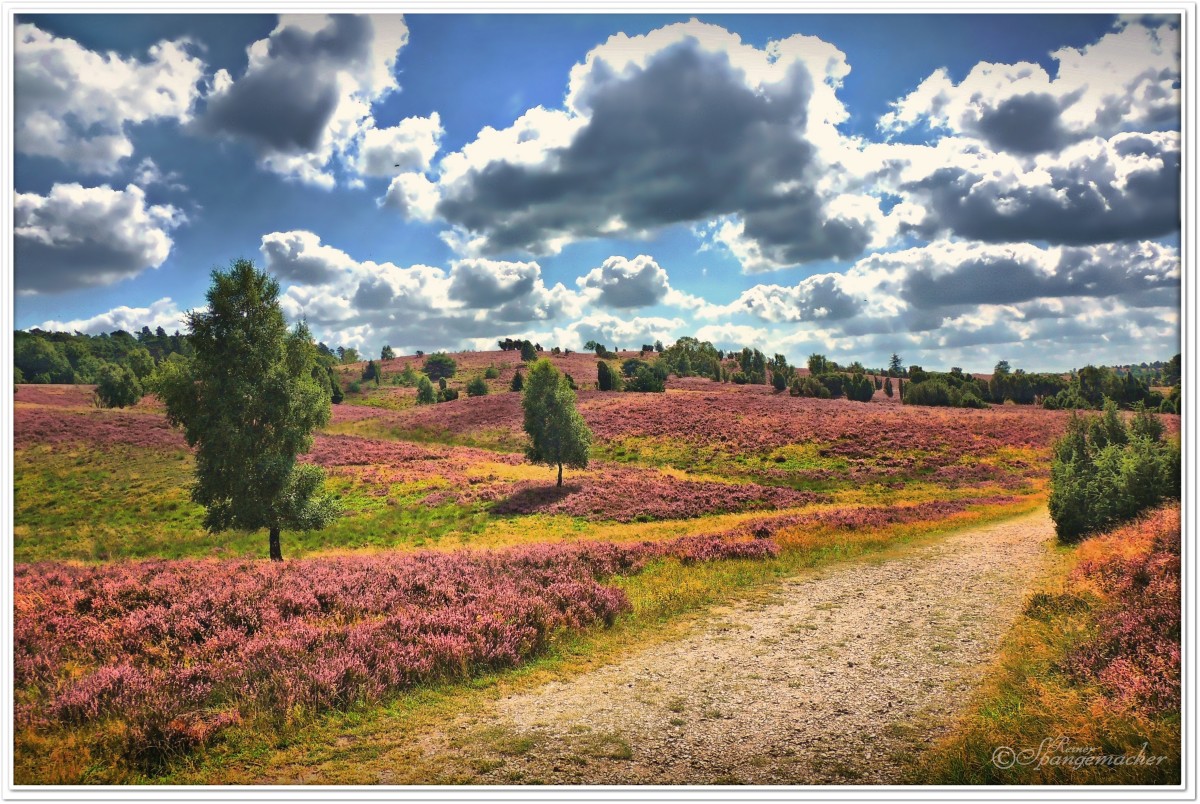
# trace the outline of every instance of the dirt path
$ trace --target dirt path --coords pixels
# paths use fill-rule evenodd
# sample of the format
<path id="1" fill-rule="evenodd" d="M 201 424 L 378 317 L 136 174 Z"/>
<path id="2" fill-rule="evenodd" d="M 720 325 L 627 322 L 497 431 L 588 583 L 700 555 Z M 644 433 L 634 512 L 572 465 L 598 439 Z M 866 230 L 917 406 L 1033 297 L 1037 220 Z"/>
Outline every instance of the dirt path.
<path id="1" fill-rule="evenodd" d="M 958 534 L 886 560 L 839 565 L 784 583 L 769 601 L 722 608 L 703 631 L 578 677 L 500 700 L 493 711 L 457 724 L 454 739 L 431 735 L 421 748 L 426 763 L 472 768 L 475 782 L 614 783 L 896 783 L 916 751 L 938 735 L 962 708 L 981 670 L 1020 609 L 1025 589 L 1041 567 L 1053 526 L 1044 512 Z"/>

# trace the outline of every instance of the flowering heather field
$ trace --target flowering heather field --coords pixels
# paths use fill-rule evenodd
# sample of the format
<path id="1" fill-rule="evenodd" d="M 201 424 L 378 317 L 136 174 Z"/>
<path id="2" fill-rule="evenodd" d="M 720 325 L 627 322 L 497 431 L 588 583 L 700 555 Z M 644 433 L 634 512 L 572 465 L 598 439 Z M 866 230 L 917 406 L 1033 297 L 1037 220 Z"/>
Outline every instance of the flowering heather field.
<path id="1" fill-rule="evenodd" d="M 1097 680 L 1116 705 L 1154 714 L 1178 711 L 1181 701 L 1181 568 L 1180 557 L 1181 529 L 1180 508 L 1175 505 L 1153 511 L 1138 521 L 1085 543 L 1081 550 L 1082 559 L 1071 580 L 1096 589 L 1105 601 L 1097 615 L 1096 634 L 1072 651 L 1066 665 L 1079 680 Z"/>
<path id="2" fill-rule="evenodd" d="M 23 741 L 48 731 L 96 728 L 108 721 L 119 721 L 123 756 L 136 764 L 149 765 L 207 742 L 219 731 L 246 718 L 347 706 L 425 681 L 463 677 L 480 670 L 513 666 L 547 646 L 559 633 L 611 622 L 629 606 L 623 592 L 602 582 L 609 577 L 637 573 L 650 561 L 669 557 L 683 562 L 772 557 L 779 551 L 771 540 L 738 540 L 711 536 L 634 544 L 585 543 L 534 546 L 501 551 L 419 552 L 304 560 L 285 563 L 180 561 L 123 563 L 87 567 L 49 563 L 17 566 L 14 597 L 16 722 Z"/>

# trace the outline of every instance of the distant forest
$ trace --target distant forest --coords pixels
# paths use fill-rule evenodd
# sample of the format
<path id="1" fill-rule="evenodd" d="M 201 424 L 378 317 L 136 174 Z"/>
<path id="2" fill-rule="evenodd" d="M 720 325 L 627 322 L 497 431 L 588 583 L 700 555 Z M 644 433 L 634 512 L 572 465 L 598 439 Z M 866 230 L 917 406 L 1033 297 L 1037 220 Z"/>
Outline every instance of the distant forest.
<path id="1" fill-rule="evenodd" d="M 1180 355 L 1168 360 L 1108 367 L 1089 366 L 1065 374 L 1029 373 L 1001 361 L 987 380 L 956 367 L 945 373 L 928 371 L 917 365 L 903 366 L 899 355 L 893 355 L 889 367 L 870 370 L 857 361 L 844 367 L 817 354 L 809 357 L 808 366 L 814 380 L 802 380 L 781 354 L 769 359 L 756 348 L 725 352 L 697 339 L 684 337 L 668 348 L 659 343 L 642 346 L 642 355 L 652 355 L 659 375 L 708 376 L 715 380 L 747 384 L 773 384 L 780 392 L 786 388 L 794 395 L 860 398 L 854 380 L 865 375 L 873 379 L 861 389 L 861 401 L 868 401 L 876 390 L 892 390 L 890 379 L 897 379 L 897 395 L 907 404 L 971 407 L 992 403 L 1039 404 L 1048 408 L 1098 408 L 1106 397 L 1125 407 L 1140 405 L 1164 412 L 1180 411 Z M 158 365 L 173 355 L 189 358 L 192 349 L 186 334 L 145 327 L 135 334 L 121 330 L 95 335 L 33 330 L 14 332 L 14 383 L 94 384 L 117 368 L 144 382 Z M 355 349 L 317 344 L 321 361 L 327 368 L 362 360 Z M 616 358 L 616 352 L 591 341 L 584 347 L 602 359 Z M 527 342 L 508 339 L 499 343 L 501 349 L 520 348 Z M 381 358 L 392 357 L 391 347 L 385 345 Z M 1154 387 L 1168 389 L 1166 394 L 1150 390 Z"/>

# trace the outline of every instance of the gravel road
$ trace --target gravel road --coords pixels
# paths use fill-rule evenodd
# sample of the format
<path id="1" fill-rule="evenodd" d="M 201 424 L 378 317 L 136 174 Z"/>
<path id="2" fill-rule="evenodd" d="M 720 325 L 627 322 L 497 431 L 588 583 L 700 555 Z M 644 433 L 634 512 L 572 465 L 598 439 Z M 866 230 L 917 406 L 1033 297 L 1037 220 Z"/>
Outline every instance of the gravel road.
<path id="1" fill-rule="evenodd" d="M 964 705 L 1001 638 L 1019 612 L 1025 592 L 1042 565 L 1054 527 L 1044 512 L 956 534 L 885 559 L 836 565 L 785 582 L 769 600 L 720 608 L 704 628 L 677 642 L 654 647 L 612 665 L 498 701 L 493 710 L 459 725 L 460 733 L 482 730 L 488 737 L 424 747 L 455 765 L 475 768 L 475 783 L 539 782 L 557 784 L 706 784 L 897 783 L 914 756 L 946 729 Z"/>

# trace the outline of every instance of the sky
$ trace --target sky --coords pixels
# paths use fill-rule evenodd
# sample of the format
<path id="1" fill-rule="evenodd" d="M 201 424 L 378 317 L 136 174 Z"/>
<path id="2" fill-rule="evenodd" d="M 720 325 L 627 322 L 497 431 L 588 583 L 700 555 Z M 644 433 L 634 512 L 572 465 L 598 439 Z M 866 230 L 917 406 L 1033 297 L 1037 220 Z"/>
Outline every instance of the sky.
<path id="1" fill-rule="evenodd" d="M 515 337 L 576 349 L 591 339 L 622 349 L 692 335 L 727 350 L 749 346 L 802 363 L 812 352 L 878 367 L 898 352 L 906 364 L 985 371 L 1002 359 L 1031 371 L 1168 359 L 1180 350 L 1180 37 L 1178 16 L 1046 15 L 95 15 L 17 16 L 14 85 L 15 327 L 88 332 L 182 327 L 182 312 L 203 307 L 211 273 L 243 257 L 276 276 L 288 320 L 306 320 L 317 339 L 375 356 L 386 343 L 398 352 L 495 348 L 496 339 Z"/>

